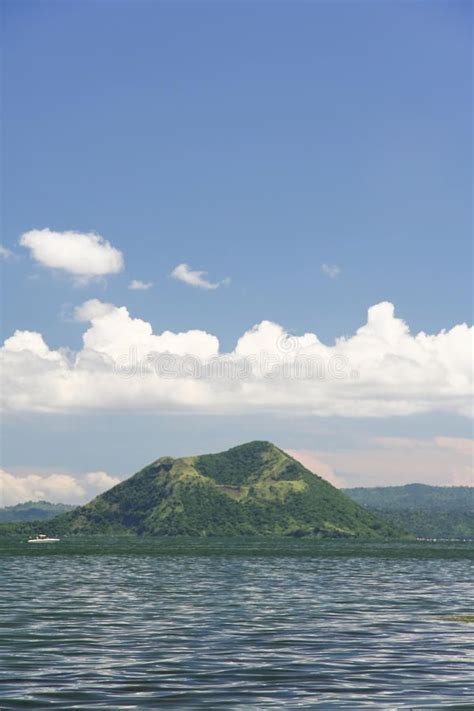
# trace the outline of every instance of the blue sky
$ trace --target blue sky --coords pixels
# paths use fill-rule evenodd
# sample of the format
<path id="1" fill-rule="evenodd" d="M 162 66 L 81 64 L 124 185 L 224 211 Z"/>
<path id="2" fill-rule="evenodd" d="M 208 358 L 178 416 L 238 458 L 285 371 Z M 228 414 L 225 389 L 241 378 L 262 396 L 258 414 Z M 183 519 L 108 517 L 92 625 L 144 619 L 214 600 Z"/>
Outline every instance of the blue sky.
<path id="1" fill-rule="evenodd" d="M 471 5 L 466 2 L 211 3 L 203 2 L 4 2 L 3 245 L 15 254 L 3 262 L 4 338 L 16 330 L 40 332 L 50 348 L 80 349 L 84 325 L 73 319 L 74 308 L 92 298 L 127 308 L 131 316 L 151 323 L 154 333 L 199 329 L 218 337 L 223 352 L 232 351 L 240 335 L 264 319 L 279 324 L 290 334 L 316 333 L 324 344 L 354 333 L 367 319 L 367 308 L 388 300 L 414 332 L 435 333 L 472 320 L 471 171 Z M 468 437 L 469 421 L 454 412 L 409 414 L 409 423 L 401 417 L 309 419 L 283 409 L 279 412 L 208 418 L 151 413 L 147 415 L 107 413 L 53 415 L 11 412 L 5 420 L 4 466 L 10 470 L 39 467 L 78 472 L 94 467 L 125 475 L 165 450 L 172 454 L 210 450 L 262 435 L 290 448 L 320 451 L 354 446 L 350 432 L 361 431 L 364 441 L 372 436 Z M 78 285 L 65 272 L 38 265 L 18 242 L 24 232 L 43 229 L 97 233 L 123 253 L 125 268 L 121 273 Z M 209 281 L 231 280 L 216 289 L 198 289 L 169 276 L 182 262 L 207 273 Z M 126 457 L 110 445 L 123 430 L 130 432 Z M 131 279 L 154 283 L 149 290 L 128 290 Z M 68 431 L 66 452 L 55 437 L 62 427 Z M 340 267 L 333 279 L 321 270 L 323 263 Z M 84 442 L 90 442 L 98 463 L 94 463 Z M 24 440 L 34 443 L 34 450 L 24 451 Z M 202 437 L 196 442 L 195 427 L 202 426 Z M 156 452 L 149 445 L 156 430 Z"/>

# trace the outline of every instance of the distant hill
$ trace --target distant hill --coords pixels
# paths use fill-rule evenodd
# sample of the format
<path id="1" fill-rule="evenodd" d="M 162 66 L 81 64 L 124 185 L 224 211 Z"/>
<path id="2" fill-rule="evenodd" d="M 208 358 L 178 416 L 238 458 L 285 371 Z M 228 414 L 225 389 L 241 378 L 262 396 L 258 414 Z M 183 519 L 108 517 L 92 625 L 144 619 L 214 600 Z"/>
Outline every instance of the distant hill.
<path id="1" fill-rule="evenodd" d="M 443 487 L 418 484 L 410 484 L 404 486 L 344 489 L 344 492 L 361 505 L 395 525 L 404 528 L 419 537 L 428 538 L 467 538 L 474 539 L 474 487 Z"/>
<path id="2" fill-rule="evenodd" d="M 35 502 L 30 501 L 8 507 L 0 508 L 0 523 L 8 523 L 38 521 L 46 521 L 51 519 L 60 514 L 73 510 L 75 506 L 60 503 L 55 504 L 44 501 L 37 501 Z"/>
<path id="3" fill-rule="evenodd" d="M 130 533 L 152 535 L 222 536 L 279 534 L 283 535 L 329 537 L 361 537 L 378 538 L 399 536 L 401 532 L 367 511 L 320 477 L 312 473 L 271 443 L 255 441 L 220 453 L 174 459 L 167 456 L 159 459 L 87 504 L 50 522 L 44 532 L 59 533 Z"/>

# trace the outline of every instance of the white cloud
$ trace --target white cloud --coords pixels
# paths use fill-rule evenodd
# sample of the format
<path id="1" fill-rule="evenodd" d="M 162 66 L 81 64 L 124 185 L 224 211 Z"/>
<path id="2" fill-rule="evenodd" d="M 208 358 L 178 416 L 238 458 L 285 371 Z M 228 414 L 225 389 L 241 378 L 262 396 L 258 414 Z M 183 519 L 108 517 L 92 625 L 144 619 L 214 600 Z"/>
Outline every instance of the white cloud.
<path id="1" fill-rule="evenodd" d="M 35 473 L 17 475 L 0 469 L 0 507 L 13 505 L 27 501 L 39 501 L 44 500 L 54 503 L 83 503 L 91 499 L 95 496 L 118 484 L 120 480 L 102 471 L 88 473 L 84 475 L 75 475 L 60 473 L 39 474 Z"/>
<path id="2" fill-rule="evenodd" d="M 76 308 L 76 319 L 89 322 L 83 336 L 83 348 L 73 354 L 66 349 L 50 350 L 40 333 L 19 331 L 6 340 L 0 352 L 4 377 L 3 405 L 6 410 L 22 412 L 86 412 L 91 411 L 190 412 L 242 414 L 261 411 L 290 415 L 357 417 L 384 417 L 439 412 L 470 416 L 472 412 L 472 329 L 463 323 L 433 336 L 422 332 L 412 335 L 404 321 L 394 316 L 394 305 L 384 302 L 369 308 L 367 323 L 349 337 L 341 337 L 331 346 L 324 345 L 314 332 L 292 337 L 279 324 L 263 321 L 242 335 L 232 353 L 220 353 L 218 338 L 204 331 L 195 330 L 179 333 L 168 331 L 155 334 L 150 323 L 130 316 L 127 309 L 93 299 Z"/>
<path id="3" fill-rule="evenodd" d="M 133 290 L 146 290 L 150 289 L 153 285 L 152 281 L 148 282 L 144 282 L 140 280 L 133 280 L 128 284 L 128 289 Z"/>
<path id="4" fill-rule="evenodd" d="M 192 330 L 182 333 L 176 333 L 165 331 L 159 335 L 153 334 L 151 324 L 138 318 L 131 318 L 126 307 L 117 307 L 93 299 L 86 302 L 75 311 L 76 319 L 91 321 L 91 326 L 83 335 L 84 348 L 80 356 L 87 352 L 93 352 L 113 360 L 120 365 L 137 358 L 142 359 L 152 353 L 170 353 L 180 356 L 191 355 L 205 359 L 218 355 L 219 342 L 216 337 L 199 330 Z"/>
<path id="5" fill-rule="evenodd" d="M 100 493 L 109 489 L 120 483 L 120 479 L 112 476 L 103 471 L 96 471 L 94 472 L 90 472 L 85 475 L 85 479 L 91 490 L 95 491 L 96 494 Z"/>
<path id="6" fill-rule="evenodd" d="M 7 259 L 13 256 L 13 252 L 7 248 L 2 245 L 0 245 L 0 258 Z"/>
<path id="7" fill-rule="evenodd" d="M 75 277 L 76 281 L 85 282 L 91 279 L 117 273 L 123 269 L 123 254 L 101 236 L 94 233 L 83 233 L 72 231 L 59 232 L 48 229 L 41 230 L 31 230 L 21 235 L 20 244 L 29 249 L 33 259 L 43 266 L 53 269 L 62 270 Z"/>
<path id="8" fill-rule="evenodd" d="M 470 439 L 439 436 L 434 438 L 414 439 L 407 437 L 386 437 L 374 438 L 358 449 L 350 448 L 337 451 L 323 450 L 289 450 L 290 455 L 338 487 L 402 485 L 415 482 L 436 485 L 474 486 L 473 455 L 474 441 Z"/>
<path id="9" fill-rule="evenodd" d="M 321 270 L 324 274 L 330 278 L 336 278 L 341 272 L 341 270 L 339 266 L 334 264 L 333 265 L 324 263 L 321 266 Z"/>
<path id="10" fill-rule="evenodd" d="M 223 284 L 228 283 L 229 279 L 225 279 L 219 282 L 212 283 L 205 278 L 207 272 L 203 271 L 194 271 L 186 264 L 184 263 L 179 265 L 172 271 L 171 276 L 176 279 L 181 281 L 189 285 L 204 289 L 211 290 L 216 289 Z"/>
<path id="11" fill-rule="evenodd" d="M 116 307 L 112 304 L 101 301 L 97 299 L 92 299 L 85 302 L 81 305 L 75 308 L 74 313 L 75 320 L 87 322 L 88 321 L 92 321 L 96 319 L 101 318 L 115 311 Z"/>
<path id="12" fill-rule="evenodd" d="M 16 476 L 0 469 L 0 506 L 8 506 L 30 500 L 34 501 L 45 500 L 55 503 L 61 502 L 66 503 L 82 499 L 85 493 L 84 489 L 72 476 L 64 474 L 52 474 L 44 476 L 33 474 L 22 476 Z"/>
<path id="13" fill-rule="evenodd" d="M 22 331 L 16 330 L 14 335 L 6 339 L 3 346 L 5 350 L 11 353 L 28 353 L 37 356 L 41 359 L 47 361 L 52 361 L 61 362 L 62 356 L 59 351 L 50 351 L 41 334 L 30 331 Z"/>

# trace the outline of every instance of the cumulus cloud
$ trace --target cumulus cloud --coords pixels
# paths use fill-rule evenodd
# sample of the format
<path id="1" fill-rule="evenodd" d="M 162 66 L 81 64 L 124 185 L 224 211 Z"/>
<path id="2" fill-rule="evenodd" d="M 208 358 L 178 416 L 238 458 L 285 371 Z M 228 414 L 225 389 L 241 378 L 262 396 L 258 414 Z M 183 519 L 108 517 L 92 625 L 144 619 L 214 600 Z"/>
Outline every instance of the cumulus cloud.
<path id="1" fill-rule="evenodd" d="M 84 494 L 84 489 L 72 476 L 63 474 L 52 474 L 45 476 L 33 474 L 17 477 L 4 470 L 0 470 L 0 506 L 6 506 L 30 500 L 32 501 L 47 500 L 55 503 L 62 502 L 67 503 L 81 498 Z"/>
<path id="2" fill-rule="evenodd" d="M 228 279 L 213 283 L 207 280 L 204 276 L 208 273 L 204 271 L 193 271 L 187 264 L 182 263 L 173 270 L 171 274 L 172 277 L 189 285 L 204 289 L 211 290 L 216 289 L 224 283 L 228 283 Z"/>
<path id="3" fill-rule="evenodd" d="M 117 273 L 124 268 L 123 254 L 100 235 L 93 233 L 84 233 L 72 231 L 59 232 L 48 229 L 34 229 L 22 234 L 20 244 L 30 250 L 31 257 L 41 265 L 49 268 L 63 271 L 71 275 L 79 282 L 86 282 L 91 279 Z"/>
<path id="4" fill-rule="evenodd" d="M 146 290 L 150 289 L 153 285 L 154 284 L 150 281 L 148 282 L 144 282 L 140 280 L 133 280 L 128 284 L 128 289 L 133 290 Z"/>
<path id="5" fill-rule="evenodd" d="M 100 301 L 99 299 L 90 299 L 74 309 L 74 316 L 75 320 L 84 322 L 93 321 L 96 319 L 104 317 L 117 309 L 113 304 Z"/>
<path id="6" fill-rule="evenodd" d="M 86 412 L 91 411 L 190 412 L 243 414 L 260 411 L 291 415 L 358 417 L 383 417 L 439 412 L 471 416 L 472 378 L 472 329 L 463 323 L 433 336 L 422 332 L 412 336 L 406 323 L 395 316 L 393 304 L 382 302 L 369 309 L 367 322 L 351 336 L 338 338 L 333 346 L 324 345 L 313 332 L 294 337 L 276 323 L 263 321 L 242 335 L 231 353 L 220 353 L 218 338 L 202 330 L 154 333 L 150 323 L 130 315 L 127 309 L 93 299 L 76 308 L 75 318 L 88 323 L 83 335 L 83 348 L 75 354 L 65 349 L 51 350 L 39 332 L 19 331 L 6 340 L 0 352 L 4 377 L 3 406 L 6 410 L 21 412 Z"/>
<path id="7" fill-rule="evenodd" d="M 86 474 L 85 477 L 89 490 L 94 492 L 96 494 L 101 493 L 111 488 L 120 483 L 120 479 L 112 476 L 103 471 L 94 471 Z"/>
<path id="8" fill-rule="evenodd" d="M 341 271 L 340 267 L 339 266 L 335 264 L 330 265 L 332 264 L 323 263 L 321 266 L 321 270 L 324 274 L 330 278 L 335 278 L 340 275 Z"/>
<path id="9" fill-rule="evenodd" d="M 219 342 L 216 337 L 199 330 L 192 330 L 182 333 L 166 331 L 158 335 L 154 334 L 150 323 L 137 318 L 132 318 L 125 307 L 118 307 L 93 299 L 86 302 L 75 310 L 76 319 L 90 321 L 91 326 L 83 335 L 84 348 L 79 356 L 90 353 L 95 353 L 115 361 L 116 365 L 130 364 L 138 359 L 142 360 L 148 355 L 155 353 L 163 353 L 181 356 L 190 355 L 205 359 L 218 355 Z"/>
<path id="10" fill-rule="evenodd" d="M 36 474 L 36 473 L 17 475 L 0 469 L 0 506 L 9 506 L 28 501 L 39 501 L 44 500 L 54 503 L 67 503 L 76 504 L 85 502 L 120 482 L 120 480 L 102 471 L 88 473 L 82 476 L 60 473 Z"/>
<path id="11" fill-rule="evenodd" d="M 13 252 L 7 248 L 2 245 L 0 245 L 0 258 L 3 259 L 7 259 L 13 256 Z"/>
<path id="12" fill-rule="evenodd" d="M 14 335 L 6 339 L 4 343 L 4 349 L 11 353 L 28 353 L 33 354 L 44 360 L 55 361 L 62 361 L 61 352 L 51 351 L 45 342 L 41 334 L 37 332 L 27 331 L 22 331 L 16 330 Z"/>
<path id="13" fill-rule="evenodd" d="M 372 439 L 359 448 L 351 448 L 335 451 L 321 449 L 309 450 L 289 450 L 290 454 L 308 468 L 339 487 L 401 485 L 415 482 L 434 485 L 474 486 L 473 454 L 474 450 L 474 439 L 438 436 L 424 439 L 405 437 L 381 437 Z"/>

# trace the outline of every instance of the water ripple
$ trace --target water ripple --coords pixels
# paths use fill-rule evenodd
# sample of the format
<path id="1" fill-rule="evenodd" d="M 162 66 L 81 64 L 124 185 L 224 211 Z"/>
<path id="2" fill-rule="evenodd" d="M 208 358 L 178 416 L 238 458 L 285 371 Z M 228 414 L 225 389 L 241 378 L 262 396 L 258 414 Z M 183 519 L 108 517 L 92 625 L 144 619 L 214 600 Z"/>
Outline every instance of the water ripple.
<path id="1" fill-rule="evenodd" d="M 0 556 L 2 579 L 0 605 L 0 709 L 116 709 L 173 708 L 206 709 L 397 708 L 474 708 L 474 642 L 471 625 L 441 620 L 441 615 L 472 612 L 472 562 L 466 559 L 371 557 L 208 557 L 113 555 L 11 555 Z"/>

